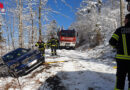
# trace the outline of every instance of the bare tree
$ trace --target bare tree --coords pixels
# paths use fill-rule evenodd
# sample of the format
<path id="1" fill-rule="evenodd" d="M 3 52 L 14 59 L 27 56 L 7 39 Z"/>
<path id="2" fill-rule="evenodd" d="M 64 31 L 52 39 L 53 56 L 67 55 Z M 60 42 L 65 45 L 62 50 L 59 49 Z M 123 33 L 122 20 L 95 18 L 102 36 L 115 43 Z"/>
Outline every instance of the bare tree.
<path id="1" fill-rule="evenodd" d="M 113 0 L 111 0 L 112 6 L 111 8 L 113 9 L 114 4 Z"/>
<path id="2" fill-rule="evenodd" d="M 13 15 L 13 31 L 11 31 L 11 27 L 10 26 L 10 30 L 12 42 L 13 49 L 15 49 L 14 36 L 14 31 L 15 23 L 15 19 Z"/>
<path id="3" fill-rule="evenodd" d="M 32 8 L 31 9 L 31 15 L 32 27 L 32 39 L 31 41 L 32 45 L 32 49 L 33 47 L 34 39 L 33 35 L 34 37 L 34 23 L 33 19 Z"/>
<path id="4" fill-rule="evenodd" d="M 98 13 L 101 14 L 101 10 L 102 4 L 102 0 L 98 0 Z"/>
<path id="5" fill-rule="evenodd" d="M 121 25 L 122 27 L 124 24 L 124 0 L 120 0 L 120 13 Z"/>
<path id="6" fill-rule="evenodd" d="M 30 14 L 31 18 L 30 16 L 31 24 L 31 30 L 32 28 L 31 33 L 29 32 L 29 41 L 31 44 L 32 49 L 34 49 L 33 45 L 34 43 L 34 22 L 33 18 L 34 16 L 33 12 L 32 3 L 33 2 L 29 1 L 29 5 L 28 3 L 30 10 Z M 27 46 L 30 47 L 30 44 Z M 31 37 L 30 35 L 31 34 Z M 30 38 L 31 38 L 31 39 L 30 40 Z"/>
<path id="7" fill-rule="evenodd" d="M 56 38 L 57 34 L 57 31 L 58 29 L 56 20 L 52 20 L 50 23 L 50 24 L 47 25 L 46 36 L 47 39 L 49 39 L 51 35 L 55 36 Z"/>
<path id="8" fill-rule="evenodd" d="M 9 39 L 10 35 L 9 28 L 7 25 L 7 40 L 8 46 L 8 50 L 10 50 L 10 37 Z"/>
<path id="9" fill-rule="evenodd" d="M 2 51 L 3 49 L 3 45 L 2 45 L 5 40 L 4 39 L 2 36 L 3 33 L 1 29 L 2 27 L 1 22 L 0 25 L 0 48 L 1 52 L 0 55 L 2 56 L 3 55 Z"/>
<path id="10" fill-rule="evenodd" d="M 41 12 L 42 4 L 41 0 L 40 0 L 39 5 L 39 36 L 40 40 L 42 37 L 42 33 L 41 28 L 42 28 L 41 19 Z"/>
<path id="11" fill-rule="evenodd" d="M 19 47 L 23 47 L 23 39 L 22 34 L 23 36 L 23 30 L 22 25 L 23 27 L 22 22 L 22 0 L 19 0 Z"/>

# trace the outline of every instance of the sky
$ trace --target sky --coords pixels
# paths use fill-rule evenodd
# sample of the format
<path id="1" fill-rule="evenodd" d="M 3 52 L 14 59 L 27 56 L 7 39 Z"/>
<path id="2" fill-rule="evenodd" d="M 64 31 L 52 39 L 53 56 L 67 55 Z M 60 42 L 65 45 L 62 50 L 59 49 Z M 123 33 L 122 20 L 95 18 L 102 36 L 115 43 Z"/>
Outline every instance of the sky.
<path id="1" fill-rule="evenodd" d="M 78 7 L 79 9 L 80 5 L 80 4 L 82 0 L 66 0 L 66 3 L 61 2 L 65 0 L 58 0 L 56 1 L 58 2 L 54 2 L 57 0 L 49 0 L 50 1 L 46 4 L 54 10 L 54 11 L 58 11 L 59 13 L 60 14 L 52 13 L 51 17 L 52 15 L 51 19 L 53 20 L 53 19 L 57 21 L 58 26 L 61 26 L 59 27 L 63 26 L 65 28 L 63 29 L 68 29 L 70 25 L 74 22 L 76 17 L 75 18 L 75 14 L 77 10 Z"/>
<path id="2" fill-rule="evenodd" d="M 49 15 L 49 19 L 52 20 L 56 20 L 59 28 L 59 26 L 61 27 L 62 25 L 65 29 L 69 29 L 68 28 L 71 24 L 72 23 L 75 21 L 75 14 L 77 10 L 78 7 L 79 9 L 80 5 L 80 4 L 82 0 L 52 0 L 48 0 L 47 7 L 51 8 L 53 11 L 58 12 L 58 14 L 54 13 L 52 13 Z M 11 4 L 13 0 L 0 0 L 0 2 L 4 4 L 4 8 L 7 8 L 9 6 L 10 8 L 12 4 Z M 65 3 L 63 2 L 65 1 Z M 8 4 L 10 5 L 7 5 Z"/>

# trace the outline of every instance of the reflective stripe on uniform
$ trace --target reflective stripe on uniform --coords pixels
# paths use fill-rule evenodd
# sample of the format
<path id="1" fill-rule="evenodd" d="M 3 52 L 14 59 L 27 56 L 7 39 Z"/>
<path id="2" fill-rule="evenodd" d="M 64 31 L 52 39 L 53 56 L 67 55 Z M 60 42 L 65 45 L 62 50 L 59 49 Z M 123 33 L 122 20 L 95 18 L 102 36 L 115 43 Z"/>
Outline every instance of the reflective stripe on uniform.
<path id="1" fill-rule="evenodd" d="M 44 44 L 44 48 L 46 48 L 46 44 Z"/>
<path id="2" fill-rule="evenodd" d="M 38 46 L 40 44 L 37 43 L 34 45 Z"/>
<path id="3" fill-rule="evenodd" d="M 128 55 L 127 49 L 126 36 L 125 34 L 122 34 L 122 39 L 124 52 L 124 55 Z"/>
<path id="4" fill-rule="evenodd" d="M 113 34 L 112 37 L 118 41 L 119 37 L 117 34 Z"/>
<path id="5" fill-rule="evenodd" d="M 53 46 L 57 46 L 55 45 L 50 45 Z"/>
<path id="6" fill-rule="evenodd" d="M 39 43 L 41 44 L 37 43 L 36 42 L 35 46 L 39 46 L 42 45 L 42 48 L 38 48 L 41 49 L 45 49 L 46 48 L 46 44 L 44 43 Z"/>
<path id="7" fill-rule="evenodd" d="M 45 50 L 45 48 L 39 48 L 39 50 Z"/>
<path id="8" fill-rule="evenodd" d="M 50 53 L 54 53 L 56 52 L 52 52 Z"/>
<path id="9" fill-rule="evenodd" d="M 114 49 L 116 47 L 112 45 L 111 45 Z"/>
<path id="10" fill-rule="evenodd" d="M 116 57 L 117 59 L 121 59 L 130 60 L 130 56 L 129 55 L 125 55 L 117 54 Z"/>

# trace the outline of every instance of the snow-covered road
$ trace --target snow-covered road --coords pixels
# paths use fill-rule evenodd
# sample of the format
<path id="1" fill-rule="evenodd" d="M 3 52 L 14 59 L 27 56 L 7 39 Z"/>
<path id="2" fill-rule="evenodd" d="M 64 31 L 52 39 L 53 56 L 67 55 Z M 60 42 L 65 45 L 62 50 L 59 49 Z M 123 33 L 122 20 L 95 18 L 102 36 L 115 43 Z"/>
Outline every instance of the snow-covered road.
<path id="1" fill-rule="evenodd" d="M 116 70 L 111 67 L 116 64 L 115 63 L 111 58 L 106 58 L 102 57 L 102 53 L 106 53 L 107 52 L 102 52 L 102 50 L 94 51 L 96 50 L 89 50 L 82 52 L 83 51 L 73 50 L 66 50 L 62 49 L 64 50 L 58 50 L 58 55 L 60 56 L 55 57 L 51 57 L 50 54 L 50 50 L 46 50 L 46 62 L 61 61 L 65 61 L 67 62 L 63 62 L 53 63 L 48 65 L 44 65 L 39 67 L 35 70 L 29 74 L 25 76 L 17 78 L 19 79 L 13 78 L 8 76 L 0 78 L 0 90 L 21 90 L 51 90 L 49 87 L 47 80 L 50 77 L 54 77 L 56 76 L 61 79 L 60 80 L 61 85 L 65 87 L 65 90 L 89 90 L 90 88 L 94 88 L 94 90 L 113 90 L 115 83 L 115 76 Z M 62 90 L 61 88 L 57 90 Z M 108 51 L 107 54 L 109 53 Z M 19 80 L 19 84 L 18 82 Z"/>

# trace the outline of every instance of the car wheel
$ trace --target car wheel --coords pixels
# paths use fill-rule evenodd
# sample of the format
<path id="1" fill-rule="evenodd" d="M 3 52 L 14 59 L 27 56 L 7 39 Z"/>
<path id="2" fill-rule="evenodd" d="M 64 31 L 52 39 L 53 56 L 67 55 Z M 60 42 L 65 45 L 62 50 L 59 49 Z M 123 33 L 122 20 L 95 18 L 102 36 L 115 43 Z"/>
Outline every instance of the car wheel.
<path id="1" fill-rule="evenodd" d="M 13 70 L 8 70 L 10 76 L 13 77 L 17 77 L 17 74 L 12 71 Z"/>

